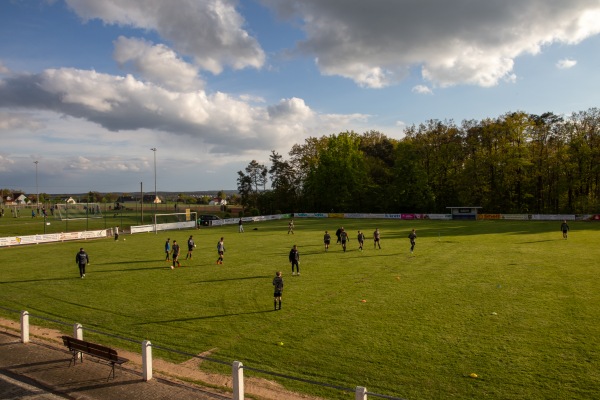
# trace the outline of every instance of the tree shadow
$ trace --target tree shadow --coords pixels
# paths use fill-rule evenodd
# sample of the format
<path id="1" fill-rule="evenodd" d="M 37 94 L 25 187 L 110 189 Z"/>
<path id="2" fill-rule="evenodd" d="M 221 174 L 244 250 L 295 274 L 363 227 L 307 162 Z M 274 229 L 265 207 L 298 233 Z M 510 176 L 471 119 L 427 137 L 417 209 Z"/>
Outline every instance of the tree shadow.
<path id="1" fill-rule="evenodd" d="M 183 318 L 167 320 L 151 321 L 146 322 L 142 322 L 134 324 L 140 326 L 154 324 L 166 324 L 178 322 L 185 322 L 225 317 L 231 317 L 243 315 L 250 315 L 257 314 L 270 313 L 274 311 L 272 308 L 268 310 L 256 311 L 246 312 L 242 312 L 226 314 L 221 314 L 208 316 L 204 316 L 188 318 Z"/>

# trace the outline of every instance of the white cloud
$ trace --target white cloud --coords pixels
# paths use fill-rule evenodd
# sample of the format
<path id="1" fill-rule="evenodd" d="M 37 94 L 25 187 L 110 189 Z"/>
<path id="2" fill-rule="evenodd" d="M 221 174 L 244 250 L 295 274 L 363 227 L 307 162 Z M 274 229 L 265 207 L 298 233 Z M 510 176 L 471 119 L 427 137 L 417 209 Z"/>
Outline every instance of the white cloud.
<path id="1" fill-rule="evenodd" d="M 202 90 L 180 92 L 138 80 L 131 76 L 114 76 L 93 71 L 64 68 L 47 70 L 39 74 L 15 76 L 4 80 L 0 86 L 0 107 L 16 107 L 35 110 L 48 110 L 64 115 L 96 123 L 110 131 L 141 132 L 156 131 L 189 138 L 194 143 L 202 144 L 206 151 L 213 153 L 237 155 L 244 152 L 289 146 L 291 140 L 298 140 L 298 135 L 322 134 L 321 127 L 330 125 L 333 116 L 317 114 L 300 98 L 283 99 L 275 105 L 258 105 L 253 101 L 244 101 L 244 96 L 235 97 L 219 92 L 209 94 Z M 336 115 L 337 122 L 344 120 L 347 125 L 358 125 L 365 122 L 366 116 L 360 114 Z M 76 164 L 83 168 L 86 164 L 80 160 Z"/>
<path id="2" fill-rule="evenodd" d="M 6 74 L 10 73 L 10 71 L 0 60 L 0 74 Z"/>
<path id="3" fill-rule="evenodd" d="M 193 57 L 198 66 L 214 73 L 220 73 L 225 66 L 230 66 L 236 69 L 251 67 L 259 68 L 264 64 L 265 55 L 258 42 L 243 29 L 244 19 L 235 9 L 236 2 L 232 0 L 168 0 L 66 0 L 69 7 L 85 20 L 99 19 L 108 24 L 115 24 L 156 31 L 161 37 L 170 42 L 176 51 Z"/>
<path id="4" fill-rule="evenodd" d="M 33 115 L 17 112 L 0 112 L 0 131 L 6 130 L 23 129 L 30 131 L 38 130 L 43 126 Z"/>
<path id="5" fill-rule="evenodd" d="M 560 69 L 569 69 L 573 67 L 577 64 L 577 61 L 576 60 L 568 59 L 561 59 L 563 60 L 559 60 L 556 64 L 556 67 Z"/>
<path id="6" fill-rule="evenodd" d="M 166 46 L 161 44 L 155 45 L 145 40 L 133 38 L 126 38 L 121 36 L 114 43 L 115 46 L 114 57 L 121 67 L 128 65 L 132 65 L 135 71 L 141 74 L 143 78 L 166 88 L 181 91 L 190 91 L 203 88 L 203 83 L 198 77 L 198 69 L 190 64 L 177 57 L 176 53 Z"/>
<path id="7" fill-rule="evenodd" d="M 433 91 L 428 87 L 424 85 L 417 85 L 413 87 L 411 91 L 414 93 L 421 94 L 433 94 Z"/>
<path id="8" fill-rule="evenodd" d="M 412 68 L 420 67 L 423 78 L 436 86 L 448 86 L 466 84 L 490 87 L 502 81 L 514 81 L 513 67 L 519 55 L 539 53 L 547 45 L 554 43 L 576 44 L 589 37 L 600 33 L 600 5 L 597 0 L 525 0 L 518 2 L 461 0 L 424 2 L 420 0 L 375 0 L 367 2 L 363 0 L 262 0 L 263 3 L 276 10 L 282 18 L 302 21 L 306 39 L 298 44 L 297 52 L 314 55 L 323 74 L 346 77 L 365 87 L 378 88 L 390 85 L 403 79 Z"/>

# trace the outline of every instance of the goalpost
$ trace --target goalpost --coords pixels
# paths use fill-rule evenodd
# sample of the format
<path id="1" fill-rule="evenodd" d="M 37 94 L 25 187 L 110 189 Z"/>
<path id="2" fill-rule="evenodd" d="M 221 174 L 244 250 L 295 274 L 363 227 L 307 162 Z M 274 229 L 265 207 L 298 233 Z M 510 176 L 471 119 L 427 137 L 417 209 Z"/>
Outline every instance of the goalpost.
<path id="1" fill-rule="evenodd" d="M 102 210 L 99 203 L 73 203 L 75 204 L 67 203 L 65 204 L 59 203 L 56 206 L 55 212 L 54 214 L 57 219 L 62 220 L 77 220 L 89 218 L 103 218 Z"/>
<path id="2" fill-rule="evenodd" d="M 154 214 L 154 223 L 155 231 L 164 230 L 187 229 L 192 228 L 196 228 L 197 224 L 197 212 L 190 211 L 188 208 L 185 213 Z"/>

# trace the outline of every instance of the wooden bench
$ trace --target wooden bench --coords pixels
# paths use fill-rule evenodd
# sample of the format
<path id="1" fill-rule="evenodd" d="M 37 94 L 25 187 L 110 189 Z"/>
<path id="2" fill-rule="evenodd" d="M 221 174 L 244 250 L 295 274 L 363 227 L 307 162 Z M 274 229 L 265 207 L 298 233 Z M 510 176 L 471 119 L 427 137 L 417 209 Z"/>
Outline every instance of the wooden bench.
<path id="1" fill-rule="evenodd" d="M 78 358 L 83 362 L 83 354 L 86 354 L 107 362 L 111 365 L 112 368 L 107 380 L 111 377 L 115 378 L 115 364 L 121 365 L 130 360 L 118 356 L 117 351 L 108 347 L 93 343 L 67 336 L 62 336 L 63 342 L 72 354 L 72 358 L 69 365 L 76 363 Z"/>

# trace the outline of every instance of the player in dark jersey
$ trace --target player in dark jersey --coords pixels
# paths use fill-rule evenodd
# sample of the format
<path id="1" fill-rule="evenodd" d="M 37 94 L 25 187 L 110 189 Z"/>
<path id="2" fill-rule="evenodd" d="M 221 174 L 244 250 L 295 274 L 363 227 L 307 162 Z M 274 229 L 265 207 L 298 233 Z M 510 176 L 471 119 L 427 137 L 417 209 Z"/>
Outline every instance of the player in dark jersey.
<path id="1" fill-rule="evenodd" d="M 381 235 L 379 230 L 377 227 L 373 234 L 374 242 L 374 248 L 377 248 L 381 249 L 380 242 Z"/>
<path id="2" fill-rule="evenodd" d="M 344 252 L 346 252 L 346 244 L 349 239 L 347 232 L 342 228 L 340 235 L 340 238 L 342 246 Z"/>
<path id="3" fill-rule="evenodd" d="M 282 297 L 282 293 L 284 285 L 284 284 L 281 271 L 277 271 L 275 276 L 273 280 L 274 292 L 274 310 L 281 310 Z"/>
<path id="4" fill-rule="evenodd" d="M 363 251 L 363 247 L 365 238 L 365 236 L 359 229 L 357 239 L 358 240 L 359 248 L 360 251 Z"/>
<path id="5" fill-rule="evenodd" d="M 186 257 L 186 261 L 189 257 L 190 260 L 192 257 L 192 253 L 195 247 L 196 247 L 192 236 L 191 234 L 187 242 L 188 247 L 188 251 Z"/>
<path id="6" fill-rule="evenodd" d="M 296 245 L 294 245 L 289 254 L 289 260 L 291 264 L 292 270 L 292 275 L 296 275 L 296 272 L 294 272 L 294 267 L 296 268 L 297 274 L 298 275 L 300 275 L 299 268 L 299 252 Z"/>
<path id="7" fill-rule="evenodd" d="M 176 264 L 177 264 L 178 267 L 182 267 L 181 266 L 178 260 L 179 255 L 180 251 L 180 247 L 176 240 L 173 241 L 173 242 L 171 254 L 173 263 L 170 269 L 174 269 Z"/>
<path id="8" fill-rule="evenodd" d="M 325 231 L 324 238 L 323 237 L 325 249 L 326 253 L 327 252 L 330 244 L 331 239 L 331 235 L 327 232 L 329 231 Z"/>
<path id="9" fill-rule="evenodd" d="M 414 227 L 408 236 L 411 246 L 410 251 L 412 254 L 416 243 L 415 241 L 417 237 L 416 233 L 416 229 L 415 231 Z"/>

